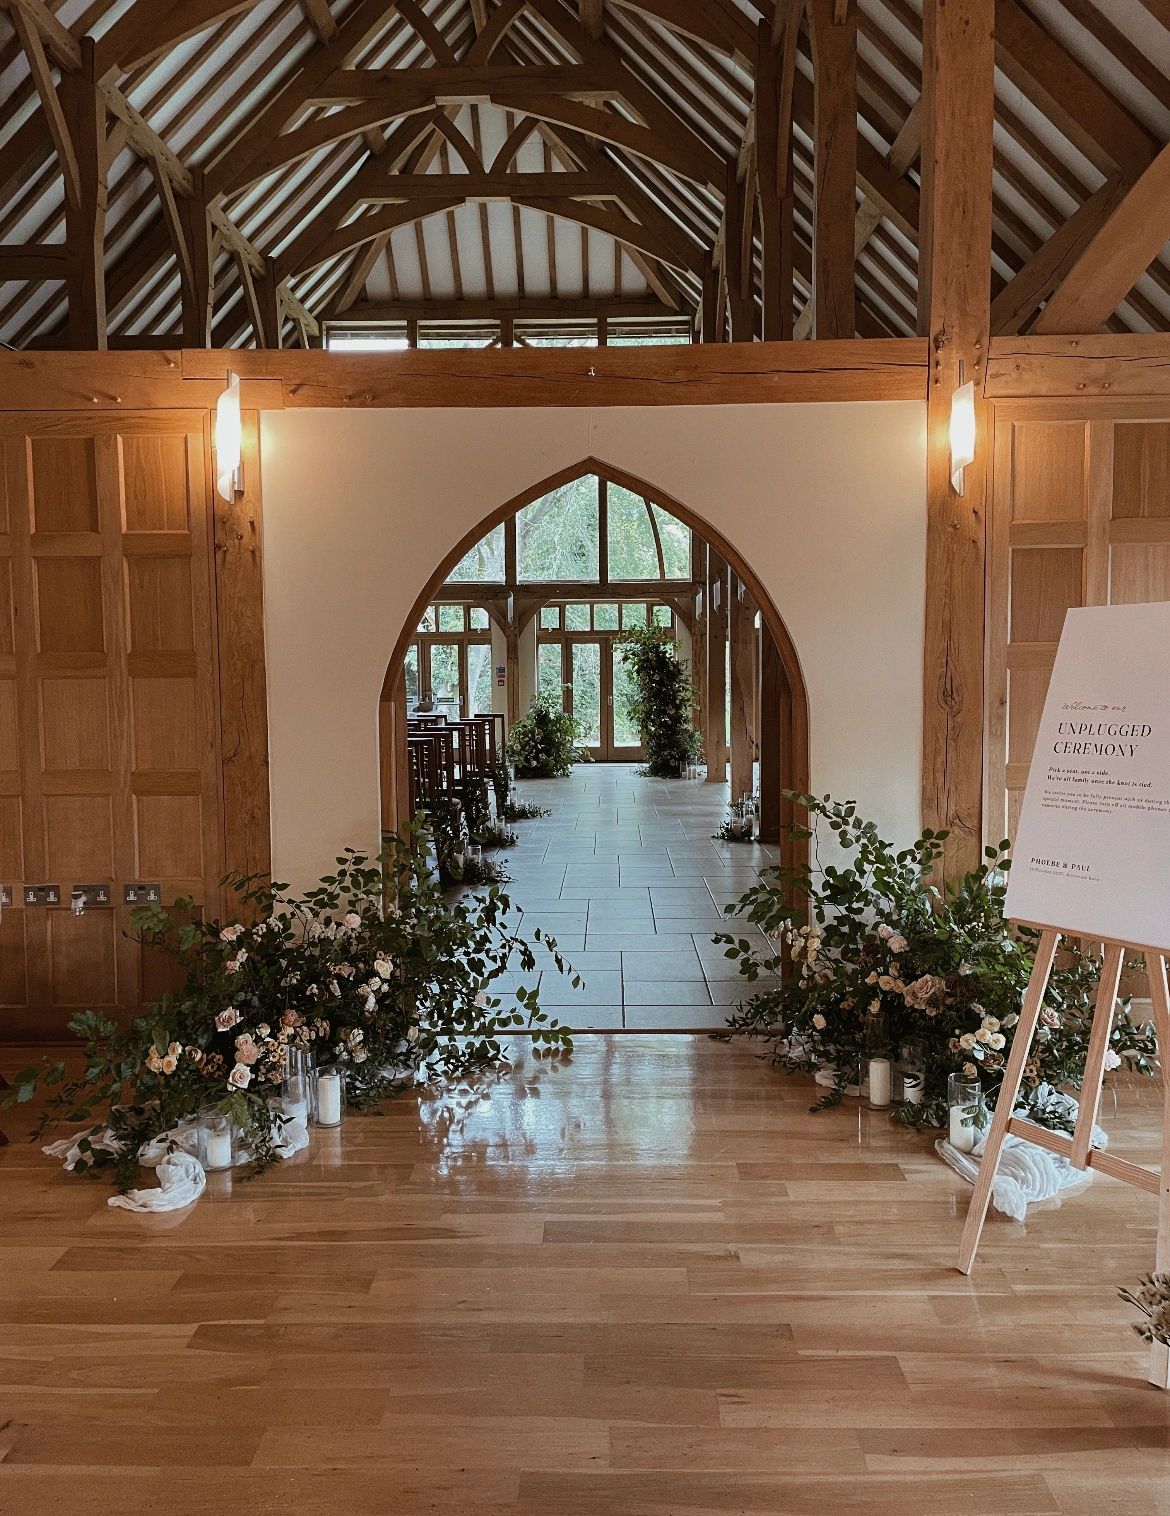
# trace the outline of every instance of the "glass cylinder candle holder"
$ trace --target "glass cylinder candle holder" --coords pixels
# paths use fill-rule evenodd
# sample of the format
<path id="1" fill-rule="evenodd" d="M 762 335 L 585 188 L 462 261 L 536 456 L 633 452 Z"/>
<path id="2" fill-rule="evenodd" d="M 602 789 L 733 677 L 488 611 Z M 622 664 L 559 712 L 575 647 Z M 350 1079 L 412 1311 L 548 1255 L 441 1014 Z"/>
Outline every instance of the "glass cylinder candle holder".
<path id="1" fill-rule="evenodd" d="M 345 1103 L 345 1085 L 343 1073 L 334 1067 L 317 1071 L 313 1084 L 312 1121 L 320 1127 L 335 1127 L 341 1125 Z"/>
<path id="2" fill-rule="evenodd" d="M 199 1157 L 206 1171 L 212 1172 L 232 1169 L 235 1158 L 235 1128 L 227 1117 L 217 1113 L 209 1113 L 204 1119 L 200 1128 Z"/>
<path id="3" fill-rule="evenodd" d="M 977 1079 L 969 1079 L 959 1074 L 952 1073 L 948 1079 L 948 1139 L 952 1147 L 960 1152 L 969 1153 L 975 1149 L 985 1120 L 982 1086 Z"/>
<path id="4" fill-rule="evenodd" d="M 282 1082 L 280 1103 L 281 1113 L 289 1120 L 308 1124 L 310 1116 L 314 1062 L 312 1052 L 297 1048 L 288 1048 L 284 1076 Z"/>
<path id="5" fill-rule="evenodd" d="M 892 1100 L 893 1065 L 889 1055 L 890 1032 L 888 1018 L 883 1010 L 875 1010 L 867 1015 L 865 1026 L 866 1058 L 865 1067 L 868 1086 L 868 1102 L 871 1108 L 882 1109 L 888 1108 Z"/>

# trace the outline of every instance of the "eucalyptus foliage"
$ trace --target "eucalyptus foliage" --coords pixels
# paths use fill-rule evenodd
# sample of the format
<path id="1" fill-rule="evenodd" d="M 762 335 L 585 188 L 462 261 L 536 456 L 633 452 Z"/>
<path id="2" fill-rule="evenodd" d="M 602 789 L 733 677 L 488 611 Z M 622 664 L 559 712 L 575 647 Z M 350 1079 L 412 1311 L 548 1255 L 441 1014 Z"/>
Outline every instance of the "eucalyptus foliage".
<path id="1" fill-rule="evenodd" d="M 954 1071 L 979 1080 L 990 1098 L 998 1091 L 1034 959 L 1039 934 L 1006 921 L 1003 907 L 1010 859 L 1007 841 L 986 849 L 984 863 L 944 890 L 934 880 L 946 833 L 927 829 L 910 847 L 895 850 L 851 802 L 789 794 L 813 824 L 793 828 L 793 836 L 813 842 L 810 863 L 767 870 L 760 883 L 726 910 L 764 930 L 770 946 L 762 953 L 734 932 L 717 937 L 749 982 L 783 974 L 782 982 L 753 996 L 730 1021 L 731 1032 L 765 1040 L 772 1060 L 790 1069 L 833 1068 L 835 1084 L 818 1105 L 838 1102 L 867 1052 L 875 1023 L 888 1026 L 890 1051 L 912 1044 L 925 1079 L 925 1103 L 898 1107 L 902 1121 L 942 1123 L 948 1075 Z M 1067 941 L 1051 976 L 1039 1027 L 1024 1072 L 1024 1099 L 1044 1098 L 1045 1088 L 1078 1087 L 1083 1073 L 1101 960 Z M 1135 1021 L 1128 999 L 1120 999 L 1114 1019 L 1107 1063 L 1151 1074 L 1157 1051 L 1152 1026 Z M 820 863 L 819 845 L 827 831 L 846 862 Z"/>
<path id="2" fill-rule="evenodd" d="M 185 979 L 180 993 L 164 997 L 127 1029 L 94 1012 L 83 1012 L 70 1025 L 85 1050 L 82 1075 L 68 1080 L 64 1062 L 20 1073 L 5 1104 L 29 1100 L 43 1086 L 51 1099 L 36 1134 L 52 1121 L 90 1122 L 78 1170 L 112 1166 L 122 1189 L 135 1182 L 138 1148 L 199 1113 L 220 1110 L 241 1128 L 258 1170 L 273 1162 L 280 1126 L 272 1104 L 278 1095 L 290 1047 L 312 1050 L 319 1065 L 343 1068 L 350 1103 L 365 1108 L 414 1082 L 462 1076 L 501 1061 L 508 1034 L 527 1033 L 535 1045 L 555 1051 L 572 1050 L 571 1031 L 541 1009 L 536 988 L 515 991 L 516 1009 L 505 1009 L 492 987 L 506 971 L 536 975 L 538 948 L 561 973 L 572 973 L 552 939 L 536 928 L 530 945 L 513 926 L 508 898 L 496 887 L 449 902 L 424 864 L 416 830 L 408 840 L 393 839 L 378 860 L 347 848 L 331 872 L 303 897 L 256 877 L 224 880 L 240 896 L 245 920 L 225 923 L 195 919 L 191 900 L 138 909 L 133 921 L 140 940 L 175 959 Z"/>

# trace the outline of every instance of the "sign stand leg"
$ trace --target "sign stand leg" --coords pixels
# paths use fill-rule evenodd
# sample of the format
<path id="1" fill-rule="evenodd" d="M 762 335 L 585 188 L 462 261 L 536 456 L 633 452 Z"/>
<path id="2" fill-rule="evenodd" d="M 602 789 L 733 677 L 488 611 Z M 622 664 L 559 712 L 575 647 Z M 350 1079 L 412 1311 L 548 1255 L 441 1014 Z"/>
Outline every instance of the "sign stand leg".
<path id="1" fill-rule="evenodd" d="M 961 1240 L 958 1270 L 969 1275 L 974 1263 L 1001 1154 L 1050 975 L 1060 933 L 1047 927 L 1042 933 L 1000 1089 L 991 1126 L 971 1200 Z"/>
<path id="2" fill-rule="evenodd" d="M 1163 1272 L 1170 1270 L 1170 996 L 1167 985 L 1167 965 L 1165 956 L 1148 952 L 1146 959 L 1162 1071 L 1164 1098 L 1160 1179 L 1158 1193 L 1158 1224 L 1154 1271 Z M 1161 1389 L 1170 1389 L 1170 1348 L 1155 1341 L 1151 1346 L 1148 1381 Z"/>
<path id="3" fill-rule="evenodd" d="M 1122 944 L 1111 943 L 1105 947 L 1079 1100 L 1078 1115 L 1073 1135 L 1070 1162 L 1081 1171 L 1087 1169 L 1093 1128 L 1098 1114 L 1108 1048 L 1124 956 Z"/>

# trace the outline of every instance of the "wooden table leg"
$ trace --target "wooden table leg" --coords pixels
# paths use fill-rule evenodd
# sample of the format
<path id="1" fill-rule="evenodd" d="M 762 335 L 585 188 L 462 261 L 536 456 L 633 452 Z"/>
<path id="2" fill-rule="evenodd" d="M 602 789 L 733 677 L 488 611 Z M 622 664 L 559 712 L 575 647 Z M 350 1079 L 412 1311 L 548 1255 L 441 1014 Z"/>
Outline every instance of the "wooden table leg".
<path id="1" fill-rule="evenodd" d="M 966 1275 L 971 1272 L 981 1235 L 1007 1129 L 1019 1091 L 1025 1063 L 1029 1052 L 1051 971 L 1059 936 L 1057 930 L 1045 929 L 1042 933 L 1000 1089 L 988 1138 L 976 1180 L 962 1236 L 957 1268 Z"/>

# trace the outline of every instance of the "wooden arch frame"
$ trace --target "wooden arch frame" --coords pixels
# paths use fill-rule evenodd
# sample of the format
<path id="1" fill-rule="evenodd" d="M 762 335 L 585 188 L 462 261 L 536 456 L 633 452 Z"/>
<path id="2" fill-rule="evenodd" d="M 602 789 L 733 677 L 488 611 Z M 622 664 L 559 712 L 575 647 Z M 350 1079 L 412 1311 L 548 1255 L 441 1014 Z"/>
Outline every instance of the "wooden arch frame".
<path id="1" fill-rule="evenodd" d="M 678 499 L 646 482 L 591 455 L 535 483 L 494 508 L 450 548 L 416 598 L 396 640 L 385 674 L 379 705 L 379 761 L 382 833 L 395 831 L 403 824 L 408 808 L 404 658 L 421 615 L 454 568 L 475 543 L 510 516 L 554 490 L 586 475 L 594 475 L 663 506 L 712 546 L 747 587 L 770 634 L 776 657 L 764 660 L 765 699 L 778 705 L 778 746 L 785 788 L 806 794 L 810 787 L 809 720 L 807 691 L 796 648 L 781 615 L 766 589 L 738 550 L 712 524 Z M 784 801 L 779 809 L 781 859 L 788 866 L 806 859 L 808 845 L 793 841 L 789 828 L 794 818 L 791 802 Z"/>

